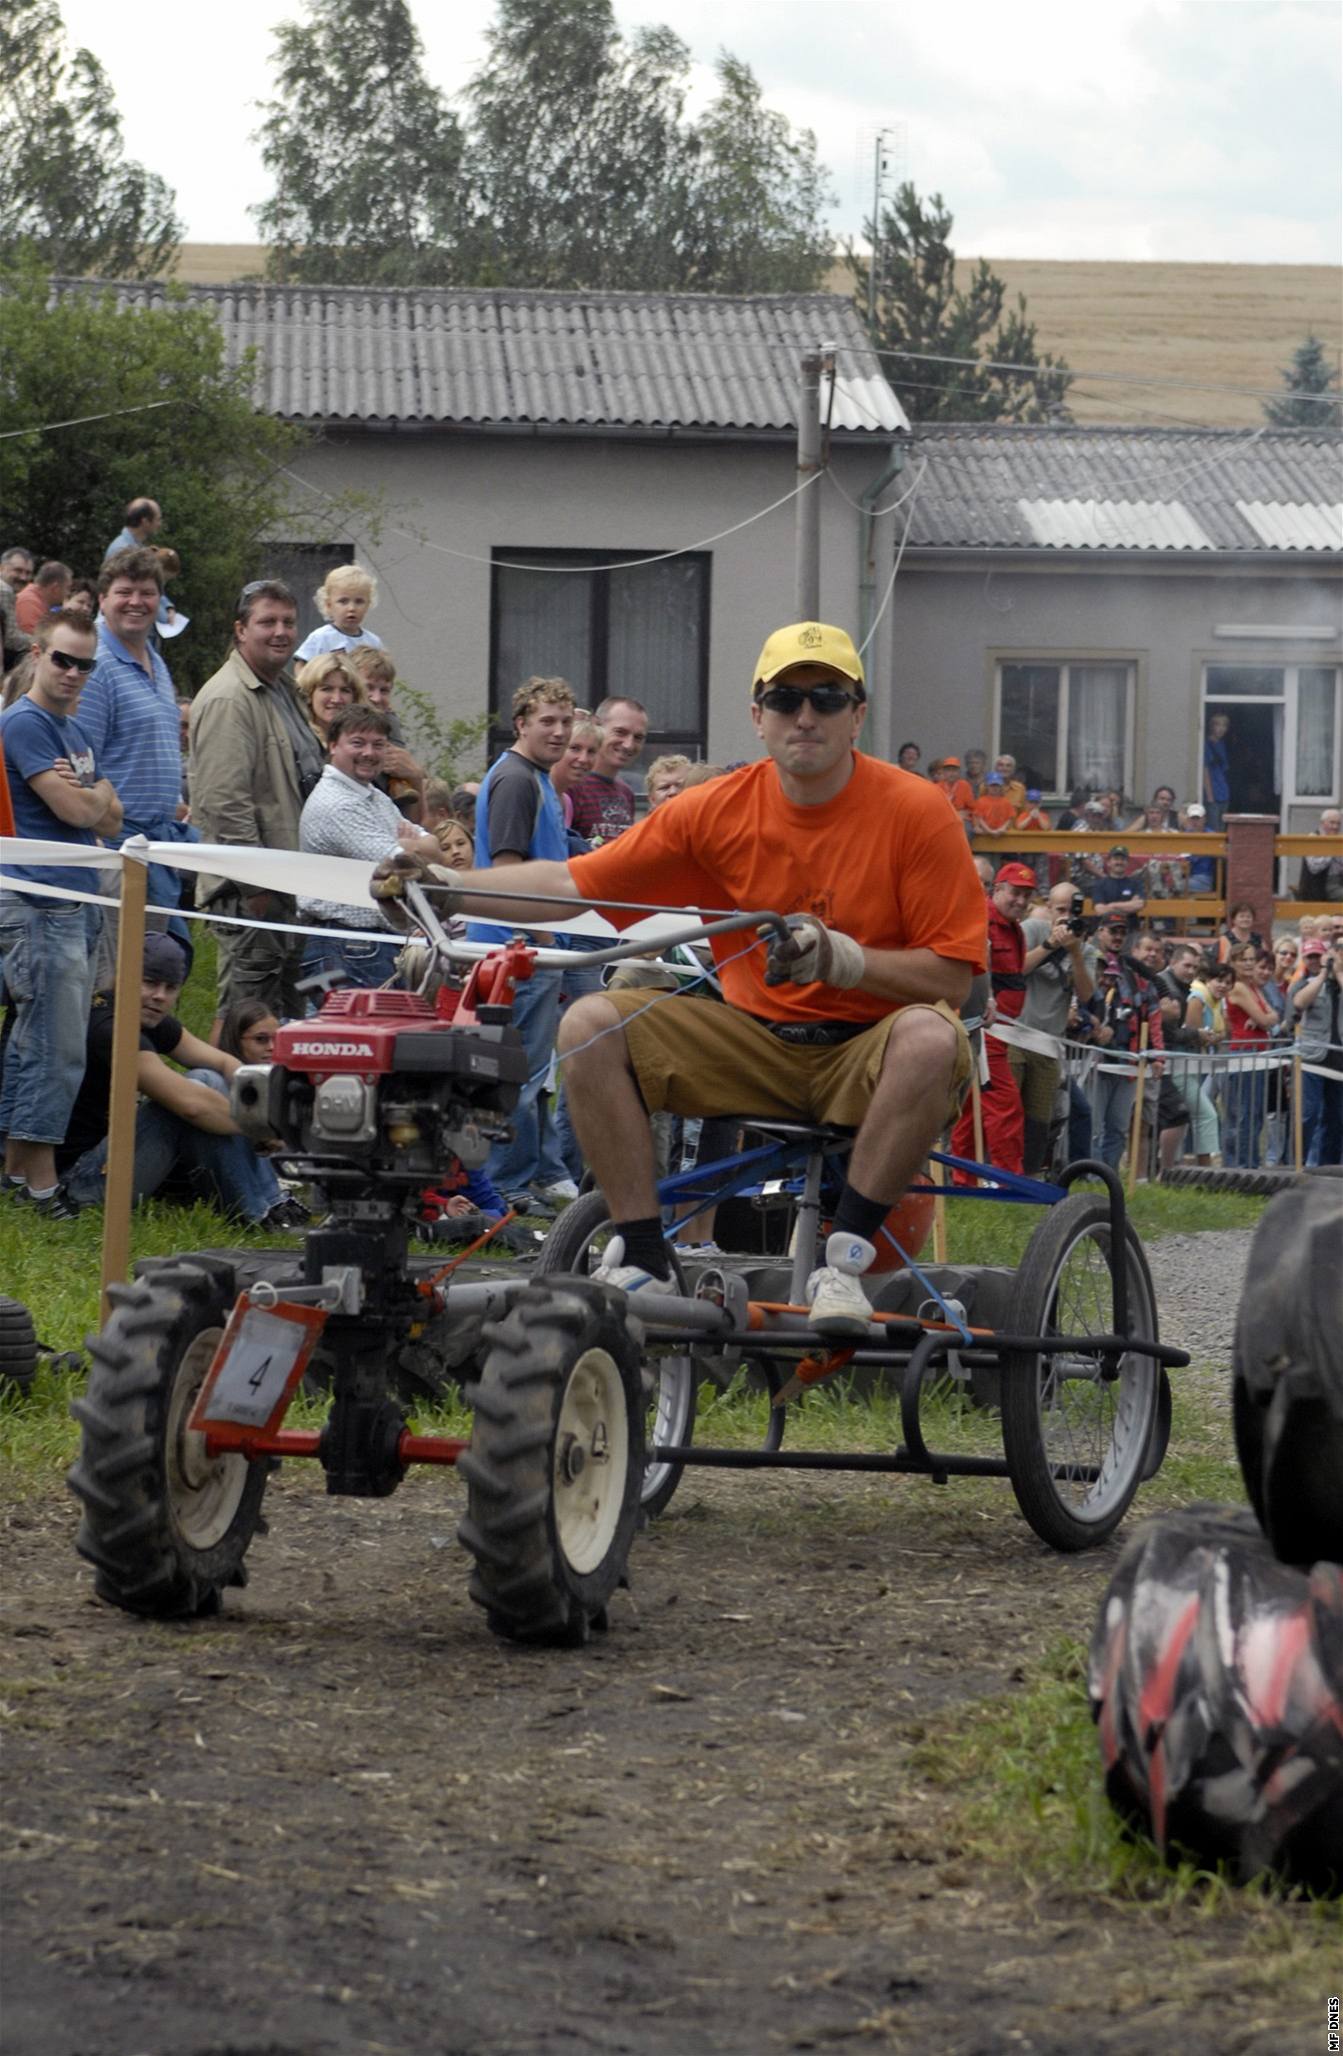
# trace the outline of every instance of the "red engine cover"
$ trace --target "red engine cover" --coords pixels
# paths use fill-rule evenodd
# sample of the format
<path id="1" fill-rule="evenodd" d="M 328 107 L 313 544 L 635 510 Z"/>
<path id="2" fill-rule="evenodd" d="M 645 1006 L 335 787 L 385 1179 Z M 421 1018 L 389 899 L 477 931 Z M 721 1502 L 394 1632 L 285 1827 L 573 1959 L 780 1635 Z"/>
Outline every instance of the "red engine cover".
<path id="1" fill-rule="evenodd" d="M 437 1034 L 450 1027 L 431 1002 L 408 992 L 345 988 L 328 994 L 318 1015 L 281 1026 L 276 1035 L 274 1061 L 295 1073 L 322 1075 L 346 1073 L 386 1075 L 392 1073 L 397 1037 L 411 1030 Z"/>

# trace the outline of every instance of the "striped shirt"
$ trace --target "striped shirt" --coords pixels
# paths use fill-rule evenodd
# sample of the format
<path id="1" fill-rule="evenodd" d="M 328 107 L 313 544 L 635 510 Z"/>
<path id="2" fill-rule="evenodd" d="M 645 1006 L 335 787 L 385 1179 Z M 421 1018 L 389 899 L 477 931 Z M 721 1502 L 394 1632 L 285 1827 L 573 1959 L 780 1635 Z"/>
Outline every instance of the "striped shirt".
<path id="1" fill-rule="evenodd" d="M 77 719 L 93 750 L 99 773 L 110 781 L 123 807 L 121 830 L 103 838 L 114 847 L 138 832 L 159 838 L 174 820 L 182 795 L 183 768 L 179 714 L 172 678 L 160 653 L 151 646 L 147 648 L 152 677 L 102 621 L 98 627 L 98 660 L 80 698 Z"/>
<path id="2" fill-rule="evenodd" d="M 301 851 L 350 858 L 367 858 L 371 864 L 395 852 L 399 846 L 398 831 L 404 819 L 394 802 L 374 784 L 364 784 L 328 764 L 301 812 L 299 842 Z M 372 903 L 364 907 L 299 897 L 298 912 L 313 924 L 375 930 L 391 926 Z"/>

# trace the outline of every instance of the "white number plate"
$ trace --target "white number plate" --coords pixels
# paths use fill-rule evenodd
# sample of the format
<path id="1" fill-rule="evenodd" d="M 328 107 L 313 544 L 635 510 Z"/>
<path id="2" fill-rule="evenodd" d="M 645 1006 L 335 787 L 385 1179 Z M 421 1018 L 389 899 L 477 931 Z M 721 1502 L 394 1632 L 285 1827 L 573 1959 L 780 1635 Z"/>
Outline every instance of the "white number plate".
<path id="1" fill-rule="evenodd" d="M 326 1320 L 323 1310 L 281 1303 L 273 1309 L 256 1308 L 244 1293 L 237 1302 L 196 1401 L 189 1424 L 191 1429 L 204 1432 L 213 1426 L 272 1431 L 281 1421 Z"/>

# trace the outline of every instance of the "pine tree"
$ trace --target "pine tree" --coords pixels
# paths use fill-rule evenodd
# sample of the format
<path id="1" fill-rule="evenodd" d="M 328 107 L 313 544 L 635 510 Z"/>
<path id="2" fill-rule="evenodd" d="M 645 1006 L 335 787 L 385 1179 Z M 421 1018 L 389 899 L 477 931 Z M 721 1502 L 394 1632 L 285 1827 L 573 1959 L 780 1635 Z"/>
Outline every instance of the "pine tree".
<path id="1" fill-rule="evenodd" d="M 963 288 L 955 282 L 956 257 L 950 242 L 953 218 L 939 194 L 921 201 L 912 183 L 904 183 L 878 224 L 864 224 L 874 254 L 869 262 L 850 245 L 847 253 L 857 281 L 854 297 L 877 349 L 889 353 L 882 365 L 911 419 L 946 421 L 1005 420 L 1023 422 L 1071 419 L 1063 403 L 1073 376 L 1063 360 L 1040 352 L 1023 295 L 1005 315 L 1006 284 L 981 258 Z M 1026 366 L 1024 372 L 994 369 L 1002 365 Z M 961 361 L 929 362 L 928 357 Z"/>
<path id="2" fill-rule="evenodd" d="M 1343 412 L 1338 395 L 1339 375 L 1326 359 L 1324 344 L 1311 333 L 1295 350 L 1291 363 L 1281 374 L 1285 392 L 1284 397 L 1263 402 L 1263 411 L 1268 421 L 1276 427 L 1302 427 L 1322 430 L 1343 427 Z"/>

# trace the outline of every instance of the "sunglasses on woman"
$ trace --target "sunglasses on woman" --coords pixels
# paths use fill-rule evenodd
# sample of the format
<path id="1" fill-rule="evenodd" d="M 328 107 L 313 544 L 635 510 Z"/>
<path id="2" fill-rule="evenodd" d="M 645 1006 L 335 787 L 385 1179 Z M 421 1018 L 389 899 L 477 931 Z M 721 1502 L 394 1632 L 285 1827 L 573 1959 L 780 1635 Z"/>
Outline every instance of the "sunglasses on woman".
<path id="1" fill-rule="evenodd" d="M 787 685 L 771 686 L 759 694 L 758 704 L 767 710 L 786 716 L 795 714 L 805 701 L 810 703 L 813 711 L 821 716 L 836 714 L 857 703 L 855 696 L 839 684 L 820 684 L 804 688 Z"/>

